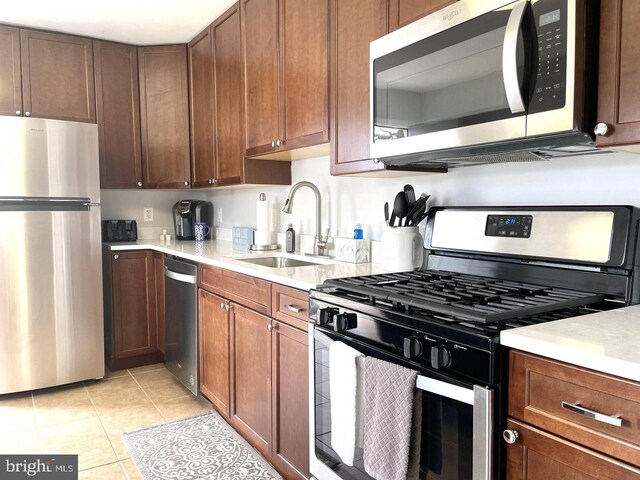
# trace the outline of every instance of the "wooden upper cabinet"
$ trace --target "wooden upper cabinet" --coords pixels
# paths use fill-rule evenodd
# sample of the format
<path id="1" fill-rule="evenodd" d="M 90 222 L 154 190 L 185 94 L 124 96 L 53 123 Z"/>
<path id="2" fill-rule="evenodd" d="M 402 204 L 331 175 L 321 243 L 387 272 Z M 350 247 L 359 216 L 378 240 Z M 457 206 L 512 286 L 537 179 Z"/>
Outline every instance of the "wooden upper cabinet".
<path id="1" fill-rule="evenodd" d="M 243 168 L 244 152 L 242 102 L 243 90 L 241 36 L 241 28 L 239 4 L 235 4 L 212 24 L 211 31 L 213 42 L 214 72 L 215 106 L 216 169 L 215 174 L 215 186 L 223 186 L 242 183 L 243 179 Z"/>
<path id="2" fill-rule="evenodd" d="M 458 0 L 390 0 L 389 7 L 389 30 L 393 31 L 406 25 L 420 18 L 436 11 L 446 6 L 456 2 Z"/>
<path id="3" fill-rule="evenodd" d="M 242 25 L 243 53 L 245 76 L 245 88 L 244 97 L 246 141 L 245 146 L 247 156 L 269 152 L 275 149 L 273 144 L 278 138 L 280 130 L 279 101 L 278 95 L 279 85 L 278 36 L 278 0 L 242 0 Z"/>
<path id="4" fill-rule="evenodd" d="M 190 42 L 188 46 L 189 64 L 190 98 L 191 132 L 191 167 L 193 187 L 211 186 L 215 177 L 214 126 L 214 107 L 213 64 L 212 46 L 210 29 L 208 28 Z"/>
<path id="5" fill-rule="evenodd" d="M 281 112 L 281 124 L 284 128 L 279 137 L 284 143 L 285 148 L 290 149 L 327 142 L 329 138 L 329 76 L 328 53 L 328 0 L 280 0 L 280 29 L 281 33 L 280 48 L 282 77 Z"/>
<path id="6" fill-rule="evenodd" d="M 96 113 L 92 43 L 90 39 L 65 35 L 26 30 L 21 30 L 21 52 L 24 116 L 30 116 L 84 122 L 96 122 Z"/>
<path id="7" fill-rule="evenodd" d="M 0 115 L 22 115 L 22 95 L 21 76 L 20 53 L 20 33 L 19 29 L 11 27 L 0 26 Z"/>
<path id="8" fill-rule="evenodd" d="M 138 58 L 139 66 L 143 177 L 146 188 L 189 188 L 191 182 L 190 163 L 187 52 L 185 44 L 176 46 L 138 47 Z"/>
<path id="9" fill-rule="evenodd" d="M 629 0 L 608 0 L 601 2 L 598 108 L 597 121 L 608 125 L 608 130 L 605 135 L 597 137 L 597 146 L 607 146 L 640 143 L 640 82 L 640 44 L 637 39 L 637 28 L 640 23 L 640 2 Z"/>
<path id="10" fill-rule="evenodd" d="M 94 53 L 96 96 L 96 107 L 98 123 L 100 163 L 100 176 L 101 188 L 138 188 L 143 187 L 140 133 L 139 91 L 137 47 L 101 41 L 93 41 Z"/>
<path id="11" fill-rule="evenodd" d="M 331 128 L 331 171 L 332 175 L 349 174 L 384 170 L 384 164 L 374 163 L 369 154 L 370 102 L 369 46 L 370 42 L 386 34 L 388 21 L 387 14 L 387 0 L 331 0 L 330 8 L 331 38 L 330 46 L 332 79 L 331 86 L 332 117 Z"/>

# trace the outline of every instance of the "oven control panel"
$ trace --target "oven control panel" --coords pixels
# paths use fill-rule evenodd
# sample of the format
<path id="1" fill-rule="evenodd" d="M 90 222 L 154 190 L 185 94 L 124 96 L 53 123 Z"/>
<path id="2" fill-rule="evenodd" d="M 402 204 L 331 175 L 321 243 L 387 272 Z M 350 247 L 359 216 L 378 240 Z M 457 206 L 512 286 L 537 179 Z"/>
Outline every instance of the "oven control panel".
<path id="1" fill-rule="evenodd" d="M 531 231 L 533 220 L 533 215 L 488 215 L 485 232 L 485 236 L 516 238 L 529 238 L 531 235 Z"/>

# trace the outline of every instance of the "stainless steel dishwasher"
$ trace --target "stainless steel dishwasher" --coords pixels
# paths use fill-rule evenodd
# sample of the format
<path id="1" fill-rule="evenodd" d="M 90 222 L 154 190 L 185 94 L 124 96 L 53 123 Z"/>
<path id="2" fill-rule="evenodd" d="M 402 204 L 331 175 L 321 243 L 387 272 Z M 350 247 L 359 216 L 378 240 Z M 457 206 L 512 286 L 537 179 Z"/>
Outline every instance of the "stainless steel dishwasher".
<path id="1" fill-rule="evenodd" d="M 165 259 L 165 362 L 167 367 L 194 395 L 198 395 L 199 384 L 198 373 L 197 280 L 197 264 L 173 257 Z"/>

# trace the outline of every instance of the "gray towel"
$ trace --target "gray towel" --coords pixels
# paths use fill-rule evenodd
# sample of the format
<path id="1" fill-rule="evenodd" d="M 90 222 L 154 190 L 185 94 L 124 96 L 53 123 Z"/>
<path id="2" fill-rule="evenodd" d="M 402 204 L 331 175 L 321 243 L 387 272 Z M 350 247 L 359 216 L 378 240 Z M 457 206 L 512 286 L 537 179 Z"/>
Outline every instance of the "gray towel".
<path id="1" fill-rule="evenodd" d="M 420 451 L 422 396 L 415 388 L 417 372 L 397 365 L 367 356 L 364 361 L 364 467 L 366 472 L 377 480 L 404 480 L 418 477 Z"/>

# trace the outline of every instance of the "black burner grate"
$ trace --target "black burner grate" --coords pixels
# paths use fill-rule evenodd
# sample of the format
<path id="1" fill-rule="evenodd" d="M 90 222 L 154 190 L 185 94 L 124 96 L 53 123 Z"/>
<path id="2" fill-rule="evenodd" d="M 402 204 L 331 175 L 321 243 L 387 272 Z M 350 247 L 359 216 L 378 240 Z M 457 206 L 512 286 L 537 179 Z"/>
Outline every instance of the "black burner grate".
<path id="1" fill-rule="evenodd" d="M 453 317 L 472 323 L 499 323 L 549 312 L 598 303 L 605 299 L 603 295 L 470 275 L 430 270 L 422 271 L 328 280 L 324 285 L 334 287 L 344 291 L 366 296 L 374 306 L 377 302 L 391 302 L 395 309 L 416 309 Z"/>

